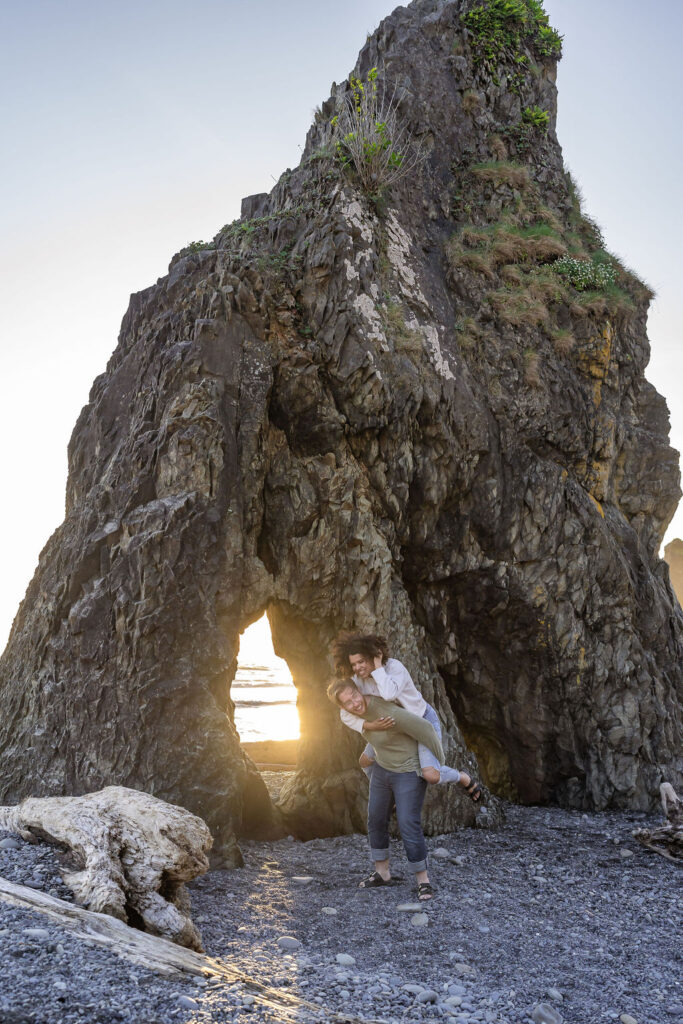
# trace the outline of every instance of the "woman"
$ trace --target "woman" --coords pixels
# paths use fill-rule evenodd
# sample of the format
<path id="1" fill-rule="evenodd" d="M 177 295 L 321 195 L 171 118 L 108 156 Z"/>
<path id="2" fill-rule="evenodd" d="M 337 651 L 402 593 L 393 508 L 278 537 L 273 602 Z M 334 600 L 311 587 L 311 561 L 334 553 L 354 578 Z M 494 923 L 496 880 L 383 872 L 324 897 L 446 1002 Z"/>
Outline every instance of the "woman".
<path id="1" fill-rule="evenodd" d="M 341 678 L 348 676 L 350 670 L 355 684 L 362 693 L 377 696 L 397 703 L 412 713 L 426 719 L 434 727 L 440 740 L 442 735 L 440 720 L 434 708 L 426 702 L 417 689 L 408 671 L 400 661 L 390 658 L 386 639 L 380 636 L 343 632 L 333 641 L 332 650 L 337 675 Z M 431 784 L 455 782 L 461 785 L 474 802 L 481 800 L 481 788 L 468 774 L 442 764 L 426 746 L 420 744 L 418 750 L 423 779 Z M 395 722 L 389 716 L 370 723 L 342 708 L 339 714 L 344 724 L 363 735 L 376 731 L 392 728 Z M 363 752 L 368 759 L 375 761 L 373 748 L 369 743 Z M 365 771 L 368 775 L 372 770 L 371 766 Z"/>

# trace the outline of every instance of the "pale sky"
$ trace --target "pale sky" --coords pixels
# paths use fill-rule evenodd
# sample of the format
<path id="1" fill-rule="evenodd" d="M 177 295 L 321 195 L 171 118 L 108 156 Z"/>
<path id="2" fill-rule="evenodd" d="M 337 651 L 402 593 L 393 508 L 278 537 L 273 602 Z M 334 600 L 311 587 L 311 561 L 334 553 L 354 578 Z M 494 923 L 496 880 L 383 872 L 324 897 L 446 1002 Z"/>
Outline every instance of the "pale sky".
<path id="1" fill-rule="evenodd" d="M 242 196 L 270 189 L 282 171 L 297 164 L 314 107 L 328 96 L 331 82 L 345 79 L 366 36 L 395 5 L 381 0 L 349 0 L 339 3 L 214 0 L 134 0 L 105 5 L 84 0 L 28 0 L 0 9 L 0 126 L 4 145 L 0 174 L 0 349 L 4 381 L 0 409 L 0 534 L 4 547 L 0 610 L 0 649 L 49 535 L 63 520 L 67 441 L 95 377 L 106 368 L 129 297 L 164 276 L 171 256 L 189 241 L 211 238 L 222 225 L 238 216 Z M 683 2 L 672 0 L 576 0 L 546 0 L 552 23 L 566 37 L 559 72 L 559 136 L 566 162 L 580 183 L 589 213 L 601 223 L 608 246 L 658 291 L 648 324 L 653 353 L 648 376 L 670 403 L 673 446 L 683 448 L 683 400 L 677 385 L 683 366 L 679 337 L 681 320 L 679 175 L 683 160 L 679 112 L 683 95 L 679 47 L 683 32 Z M 683 508 L 666 538 L 683 535 Z"/>
<path id="2" fill-rule="evenodd" d="M 242 634 L 240 642 L 239 661 L 240 666 L 264 666 L 273 668 L 278 672 L 283 681 L 291 681 L 288 665 L 284 659 L 278 657 L 274 652 L 271 632 L 266 614 L 250 625 Z"/>

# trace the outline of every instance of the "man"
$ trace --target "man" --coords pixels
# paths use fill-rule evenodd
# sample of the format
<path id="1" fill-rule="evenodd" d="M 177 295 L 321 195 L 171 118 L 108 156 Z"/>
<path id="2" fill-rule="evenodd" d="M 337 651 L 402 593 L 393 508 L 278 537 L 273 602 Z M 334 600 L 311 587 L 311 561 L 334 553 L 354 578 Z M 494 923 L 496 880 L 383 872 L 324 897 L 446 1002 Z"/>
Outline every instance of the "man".
<path id="1" fill-rule="evenodd" d="M 427 784 L 421 773 L 418 744 L 426 745 L 442 765 L 444 756 L 440 741 L 432 725 L 424 719 L 378 696 L 362 694 L 350 678 L 331 682 L 327 692 L 331 701 L 351 714 L 368 722 L 391 718 L 395 725 L 373 732 L 375 763 L 371 777 L 368 810 L 368 835 L 371 857 L 374 862 L 374 872 L 360 884 L 360 888 L 373 888 L 392 884 L 389 862 L 389 840 L 388 825 L 392 807 L 395 802 L 398 824 L 409 866 L 415 875 L 419 900 L 427 900 L 434 896 L 426 865 L 427 850 L 421 824 L 421 814 Z M 364 752 L 360 759 L 361 767 L 369 766 L 372 762 Z"/>
<path id="2" fill-rule="evenodd" d="M 398 704 L 413 714 L 423 718 L 432 725 L 441 741 L 441 725 L 435 708 L 426 701 L 415 685 L 406 667 L 397 659 L 390 657 L 386 638 L 372 634 L 364 635 L 345 631 L 337 636 L 331 650 L 335 663 L 336 675 L 345 679 L 351 671 L 352 680 L 363 694 L 377 696 Z M 427 745 L 420 744 L 418 751 L 422 777 L 430 784 L 457 782 L 476 804 L 481 798 L 481 787 L 468 773 L 439 762 Z M 365 721 L 341 708 L 340 713 L 342 721 L 350 728 L 369 738 L 369 733 L 391 728 L 394 723 L 392 716 L 372 722 Z M 368 743 L 364 750 L 367 760 L 366 775 L 370 778 L 374 761 L 373 747 Z"/>

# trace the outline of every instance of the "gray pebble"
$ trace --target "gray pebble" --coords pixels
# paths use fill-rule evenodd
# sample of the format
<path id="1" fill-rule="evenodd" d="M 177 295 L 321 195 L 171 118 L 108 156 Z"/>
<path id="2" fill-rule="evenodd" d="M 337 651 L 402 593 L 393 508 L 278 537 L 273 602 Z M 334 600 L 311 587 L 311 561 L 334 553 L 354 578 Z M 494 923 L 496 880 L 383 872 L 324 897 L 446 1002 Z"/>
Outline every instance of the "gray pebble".
<path id="1" fill-rule="evenodd" d="M 429 916 L 425 913 L 416 913 L 410 918 L 411 924 L 415 927 L 426 927 L 429 923 Z"/>
<path id="2" fill-rule="evenodd" d="M 629 817 L 618 817 L 627 841 L 605 853 L 604 816 L 590 815 L 585 829 L 579 813 L 553 810 L 544 825 L 541 811 L 513 808 L 510 812 L 513 827 L 503 833 L 469 834 L 470 857 L 433 858 L 435 865 L 467 861 L 467 881 L 458 869 L 441 871 L 439 900 L 431 904 L 407 903 L 411 889 L 385 890 L 374 900 L 336 883 L 333 866 L 341 860 L 365 856 L 367 840 L 357 835 L 321 841 L 314 860 L 301 852 L 313 848 L 279 841 L 264 845 L 245 841 L 246 871 L 231 876 L 219 870 L 191 884 L 190 891 L 209 955 L 234 959 L 246 973 L 285 993 L 298 991 L 319 1008 L 308 1015 L 309 1022 L 329 1020 L 343 1010 L 358 1019 L 379 1019 L 392 1024 L 532 1024 L 531 1009 L 544 1004 L 585 1024 L 624 1024 L 623 1017 L 643 1023 L 650 1008 L 653 1020 L 677 1020 L 683 1000 L 668 983 L 673 942 L 652 945 L 656 922 L 658 934 L 673 935 L 675 904 L 665 890 L 632 901 L 628 887 L 623 890 L 624 915 L 617 920 L 610 911 L 624 875 L 619 851 L 629 843 Z M 202 999 L 207 990 L 193 977 L 176 990 L 143 968 L 132 972 L 105 952 L 79 942 L 37 913 L 5 907 L 0 922 L 0 966 L 29 1007 L 45 1009 L 44 1024 L 61 1024 L 76 1017 L 81 1004 L 84 1023 L 106 1015 L 112 1024 L 151 1020 L 193 1020 L 214 1015 Z M 65 892 L 58 875 L 57 858 L 38 844 L 18 843 L 19 849 L 0 850 L 0 874 L 15 882 L 28 878 L 44 891 Z M 218 977 L 208 984 L 217 1019 L 263 1022 L 261 1003 L 244 1002 L 245 987 Z M 496 930 L 480 911 L 489 907 L 517 926 L 522 940 L 515 951 L 497 950 L 496 962 L 476 970 L 461 958 L 471 956 L 473 965 L 485 964 L 486 948 Z M 423 939 L 430 942 L 430 957 L 418 970 L 400 938 L 414 913 L 430 915 Z M 487 877 L 499 846 L 508 853 L 509 878 Z M 334 959 L 341 944 L 360 951 L 355 966 L 343 967 Z M 293 877 L 310 879 L 311 894 L 287 901 Z M 648 974 L 652 1007 L 635 999 L 643 970 Z M 622 955 L 624 937 L 637 932 L 638 960 Z M 293 938 L 295 930 L 307 936 L 290 951 L 277 946 L 278 936 Z M 277 873 L 263 871 L 263 859 L 276 852 L 280 859 Z M 177 1003 L 183 992 L 196 999 L 200 1009 L 182 1009 Z M 601 969 L 582 975 L 575 951 Z M 0 991 L 0 1022 L 12 1007 Z M 444 834 L 433 841 L 439 849 L 458 838 Z M 422 979 L 410 992 L 402 986 L 411 976 Z M 417 996 L 432 990 L 440 994 L 435 1001 Z M 333 904 L 328 915 L 320 903 L 320 897 Z M 273 915 L 260 910 L 268 898 Z M 110 992 L 120 993 L 120 1000 L 112 1004 Z M 316 877 L 296 874 L 316 869 Z M 561 827 L 548 833 L 548 821 Z M 29 933 L 41 928 L 49 937 Z"/>
<path id="3" fill-rule="evenodd" d="M 181 995 L 177 1000 L 179 1006 L 185 1009 L 199 1009 L 199 1003 L 194 999 L 190 997 L 185 995 Z"/>
<path id="4" fill-rule="evenodd" d="M 531 1015 L 534 1024 L 563 1024 L 563 1018 L 557 1010 L 549 1004 L 545 1003 L 539 1003 L 534 1008 Z"/>
<path id="5" fill-rule="evenodd" d="M 293 876 L 291 879 L 292 882 L 298 885 L 307 885 L 315 881 L 315 878 L 312 876 Z"/>
<path id="6" fill-rule="evenodd" d="M 301 942 L 293 936 L 282 936 L 277 939 L 277 944 L 280 949 L 290 951 L 299 949 L 301 946 Z"/>
<path id="7" fill-rule="evenodd" d="M 325 906 L 321 908 L 321 913 L 331 916 L 336 916 L 338 913 L 337 909 L 330 907 Z"/>
<path id="8" fill-rule="evenodd" d="M 355 965 L 356 961 L 354 957 L 348 954 L 342 953 L 338 953 L 336 956 L 336 960 L 340 965 L 345 966 L 350 966 Z"/>
<path id="9" fill-rule="evenodd" d="M 20 850 L 23 844 L 18 840 L 11 837 L 6 837 L 0 841 L 0 850 Z"/>
<path id="10" fill-rule="evenodd" d="M 429 989 L 426 989 L 417 995 L 417 1003 L 433 1003 L 437 1002 L 438 998 L 438 994 L 433 990 Z"/>
<path id="11" fill-rule="evenodd" d="M 451 855 L 451 852 L 445 848 L 440 847 L 431 852 L 435 858 L 445 860 L 450 859 Z"/>
<path id="12" fill-rule="evenodd" d="M 22 929 L 22 933 L 32 938 L 41 939 L 46 939 L 50 936 L 48 930 L 40 927 L 30 927 Z"/>

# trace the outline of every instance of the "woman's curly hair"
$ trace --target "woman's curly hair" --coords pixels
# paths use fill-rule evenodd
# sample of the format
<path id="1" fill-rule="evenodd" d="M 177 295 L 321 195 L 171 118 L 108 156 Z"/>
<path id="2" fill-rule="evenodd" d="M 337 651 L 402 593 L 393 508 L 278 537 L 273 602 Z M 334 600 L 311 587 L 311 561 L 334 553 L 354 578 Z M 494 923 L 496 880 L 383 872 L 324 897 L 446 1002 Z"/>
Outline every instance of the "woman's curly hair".
<path id="1" fill-rule="evenodd" d="M 335 671 L 338 677 L 349 677 L 349 657 L 354 654 L 359 654 L 370 660 L 377 656 L 382 657 L 382 664 L 385 664 L 389 656 L 387 638 L 373 634 L 361 634 L 348 631 L 340 633 L 332 644 L 331 651 L 335 665 Z"/>

